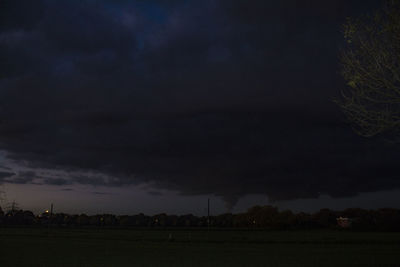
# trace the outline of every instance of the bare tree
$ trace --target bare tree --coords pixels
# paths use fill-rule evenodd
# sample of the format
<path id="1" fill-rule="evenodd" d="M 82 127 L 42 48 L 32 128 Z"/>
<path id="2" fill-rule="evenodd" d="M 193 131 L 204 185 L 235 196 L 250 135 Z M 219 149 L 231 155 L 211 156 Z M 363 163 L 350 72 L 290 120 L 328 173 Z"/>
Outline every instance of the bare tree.
<path id="1" fill-rule="evenodd" d="M 348 86 L 342 93 L 342 97 L 336 100 L 357 133 L 362 136 L 369 137 L 380 135 L 396 139 L 400 138 L 400 0 L 387 0 L 382 8 L 372 15 L 354 19 L 349 18 L 344 26 L 344 36 L 347 42 L 347 46 L 341 57 L 342 67 L 342 74 Z"/>

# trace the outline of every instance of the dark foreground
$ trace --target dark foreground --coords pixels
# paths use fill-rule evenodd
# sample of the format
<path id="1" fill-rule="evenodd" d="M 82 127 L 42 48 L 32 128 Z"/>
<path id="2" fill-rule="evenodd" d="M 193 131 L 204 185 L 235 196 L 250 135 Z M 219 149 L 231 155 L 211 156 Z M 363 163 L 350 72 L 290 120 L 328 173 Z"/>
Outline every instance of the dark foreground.
<path id="1" fill-rule="evenodd" d="M 10 229 L 0 228 L 0 267 L 13 266 L 91 266 L 228 266 L 345 266 L 400 266 L 400 233 L 365 233 L 334 231 L 283 232 L 227 230 L 161 230 L 83 229 Z"/>

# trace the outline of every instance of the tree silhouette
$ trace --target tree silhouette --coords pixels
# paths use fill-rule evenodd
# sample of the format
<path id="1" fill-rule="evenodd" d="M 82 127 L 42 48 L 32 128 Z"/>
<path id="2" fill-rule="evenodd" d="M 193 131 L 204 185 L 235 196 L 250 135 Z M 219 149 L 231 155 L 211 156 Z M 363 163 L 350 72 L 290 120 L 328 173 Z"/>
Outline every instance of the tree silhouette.
<path id="1" fill-rule="evenodd" d="M 357 133 L 362 136 L 369 137 L 380 135 L 393 139 L 398 139 L 400 132 L 400 0 L 386 0 L 384 6 L 373 15 L 354 19 L 349 18 L 344 27 L 344 36 L 347 42 L 347 46 L 341 57 L 342 67 L 342 74 L 348 86 L 342 93 L 342 97 L 336 100 Z"/>

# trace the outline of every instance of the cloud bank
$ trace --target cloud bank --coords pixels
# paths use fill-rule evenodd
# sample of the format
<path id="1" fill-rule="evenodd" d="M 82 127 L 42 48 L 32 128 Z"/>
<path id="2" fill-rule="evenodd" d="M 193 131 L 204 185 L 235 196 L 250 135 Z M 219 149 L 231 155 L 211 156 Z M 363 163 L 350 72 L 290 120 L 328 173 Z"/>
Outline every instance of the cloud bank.
<path id="1" fill-rule="evenodd" d="M 100 1 L 2 1 L 0 19 L 0 149 L 7 151 L 8 158 L 33 168 L 62 170 L 70 174 L 61 177 L 45 176 L 35 173 L 19 173 L 8 182 L 19 183 L 39 183 L 63 186 L 76 183 L 115 186 L 130 184 L 149 183 L 158 188 L 176 190 L 184 194 L 216 194 L 233 204 L 242 196 L 255 193 L 266 194 L 273 200 L 312 198 L 325 194 L 335 197 L 354 196 L 361 192 L 373 192 L 400 187 L 397 147 L 355 137 L 332 101 L 343 86 L 339 73 L 338 55 L 342 42 L 341 25 L 346 17 L 367 12 L 380 1 L 365 1 L 361 7 L 358 1 L 239 1 Z M 9 172 L 0 172 L 2 182 Z"/>

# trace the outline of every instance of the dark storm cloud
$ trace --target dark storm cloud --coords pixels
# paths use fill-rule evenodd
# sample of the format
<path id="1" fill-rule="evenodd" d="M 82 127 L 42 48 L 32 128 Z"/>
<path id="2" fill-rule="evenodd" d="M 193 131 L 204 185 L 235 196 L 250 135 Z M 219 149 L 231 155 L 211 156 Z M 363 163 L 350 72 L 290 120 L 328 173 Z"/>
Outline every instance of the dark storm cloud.
<path id="1" fill-rule="evenodd" d="M 337 58 L 342 41 L 341 25 L 347 16 L 360 14 L 378 5 L 379 1 L 327 1 L 167 1 L 62 1 L 13 1 L 3 1 L 1 10 L 0 55 L 0 149 L 7 150 L 9 158 L 23 161 L 30 165 L 72 171 L 96 171 L 103 175 L 76 175 L 43 179 L 45 183 L 56 185 L 84 184 L 118 186 L 129 184 L 150 183 L 157 187 L 176 190 L 184 194 L 217 194 L 232 204 L 243 195 L 256 193 L 265 194 L 275 200 L 317 197 L 322 193 L 340 197 L 400 187 L 400 181 L 395 174 L 400 172 L 396 160 L 400 154 L 396 147 L 361 139 L 353 135 L 331 101 L 343 85 L 340 78 Z"/>
<path id="2" fill-rule="evenodd" d="M 69 192 L 74 191 L 74 189 L 70 188 L 64 188 L 59 191 L 62 191 Z"/>
<path id="3" fill-rule="evenodd" d="M 39 183 L 35 180 L 42 177 L 37 176 L 35 172 L 31 171 L 20 171 L 16 173 L 4 173 L 3 171 L 3 177 L 1 177 L 0 182 L 4 182 L 14 184 L 41 184 Z"/>
<path id="4" fill-rule="evenodd" d="M 0 169 L 5 170 L 13 170 L 11 168 L 4 166 L 0 166 Z"/>
<path id="5" fill-rule="evenodd" d="M 150 191 L 147 193 L 153 196 L 163 196 L 163 193 L 158 191 Z"/>
<path id="6" fill-rule="evenodd" d="M 101 192 L 96 191 L 92 192 L 91 193 L 95 195 L 101 195 L 99 196 L 106 195 L 114 195 L 111 193 L 105 192 Z"/>
<path id="7" fill-rule="evenodd" d="M 44 184 L 52 185 L 56 185 L 60 186 L 67 185 L 71 184 L 71 181 L 66 179 L 60 178 L 47 178 L 43 180 Z"/>
<path id="8" fill-rule="evenodd" d="M 6 179 L 15 175 L 15 173 L 5 172 L 1 171 L 0 174 L 0 184 L 4 182 L 5 180 L 6 182 Z"/>

